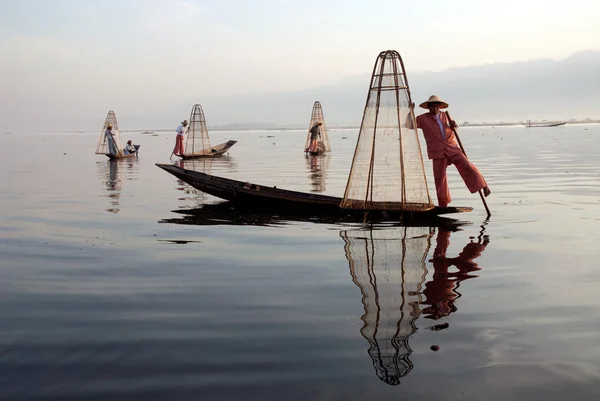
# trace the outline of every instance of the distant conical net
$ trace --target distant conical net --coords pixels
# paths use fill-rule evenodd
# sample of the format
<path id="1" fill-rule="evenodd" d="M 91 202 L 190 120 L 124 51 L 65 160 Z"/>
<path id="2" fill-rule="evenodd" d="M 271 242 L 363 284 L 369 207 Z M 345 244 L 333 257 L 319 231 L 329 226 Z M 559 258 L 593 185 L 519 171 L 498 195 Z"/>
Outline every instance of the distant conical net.
<path id="1" fill-rule="evenodd" d="M 210 142 L 204 114 L 202 108 L 199 104 L 195 104 L 192 109 L 190 116 L 189 126 L 185 146 L 184 155 L 189 156 L 201 154 L 204 154 L 203 150 L 210 148 Z"/>
<path id="2" fill-rule="evenodd" d="M 409 338 L 416 330 L 416 321 L 421 314 L 419 306 L 422 301 L 422 289 L 427 273 L 425 262 L 429 250 L 431 233 L 429 227 L 401 227 L 392 229 L 376 230 L 359 230 L 343 231 L 339 234 L 345 242 L 345 251 L 353 282 L 360 288 L 364 312 L 361 318 L 364 324 L 360 332 L 369 343 L 368 352 L 379 378 L 389 384 L 396 385 L 413 367 L 410 357 L 412 350 L 409 344 Z"/>
<path id="3" fill-rule="evenodd" d="M 330 143 L 323 113 L 322 107 L 319 101 L 315 101 L 313 107 L 310 120 L 304 149 L 308 148 L 310 144 L 310 139 L 311 135 L 310 130 L 315 124 L 319 122 L 323 125 L 320 126 L 320 136 L 317 140 L 317 147 L 323 152 L 331 152 L 331 147 Z"/>
<path id="4" fill-rule="evenodd" d="M 402 210 L 415 211 L 428 210 L 434 207 L 429 194 L 418 135 L 416 128 L 406 128 L 406 120 L 415 118 L 411 107 L 412 101 L 402 61 L 397 51 L 384 51 L 379 54 L 372 75 L 362 121 L 344 196 L 341 204 L 341 208 L 376 210 Z"/>
<path id="5" fill-rule="evenodd" d="M 123 154 L 123 149 L 121 144 L 120 133 L 118 124 L 116 116 L 114 111 L 110 110 L 107 115 L 102 129 L 100 135 L 97 145 L 95 153 L 98 154 L 105 154 L 109 153 L 108 141 L 106 137 L 106 130 L 109 123 L 113 124 L 113 129 L 115 141 L 116 146 L 119 154 Z"/>

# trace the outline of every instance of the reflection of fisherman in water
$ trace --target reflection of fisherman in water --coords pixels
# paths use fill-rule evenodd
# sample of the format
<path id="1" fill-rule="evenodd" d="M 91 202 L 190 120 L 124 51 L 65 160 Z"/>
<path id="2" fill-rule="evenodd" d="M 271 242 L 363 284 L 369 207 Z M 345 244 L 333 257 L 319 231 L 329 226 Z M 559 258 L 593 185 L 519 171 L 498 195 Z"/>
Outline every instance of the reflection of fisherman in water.
<path id="1" fill-rule="evenodd" d="M 426 318 L 437 320 L 449 315 L 457 310 L 454 301 L 462 295 L 455 290 L 459 287 L 460 282 L 467 279 L 479 277 L 470 273 L 480 270 L 474 259 L 480 256 L 489 242 L 488 236 L 482 234 L 478 237 L 478 241 L 468 243 L 457 257 L 447 257 L 446 254 L 450 241 L 450 231 L 440 227 L 436 239 L 436 245 L 433 257 L 430 261 L 433 265 L 434 270 L 432 280 L 427 282 L 423 293 L 427 300 L 421 303 L 428 306 L 423 309 L 423 313 L 427 314 Z M 451 266 L 458 268 L 457 272 L 448 272 Z"/>
<path id="2" fill-rule="evenodd" d="M 120 195 L 121 195 L 122 183 L 120 175 L 120 165 L 118 160 L 109 160 L 107 168 L 107 180 L 105 181 L 106 189 L 110 193 L 108 195 L 111 199 L 111 207 L 105 210 L 112 213 L 117 213 L 121 210 L 118 208 Z"/>
<path id="3" fill-rule="evenodd" d="M 398 227 L 398 228 L 379 230 L 360 230 L 344 231 L 340 233 L 346 244 L 345 249 L 353 281 L 361 290 L 364 313 L 361 318 L 364 324 L 360 332 L 369 343 L 368 353 L 379 378 L 390 385 L 398 385 L 401 378 L 412 370 L 413 365 L 409 358 L 412 353 L 409 343 L 409 338 L 416 330 L 416 321 L 420 314 L 419 305 L 422 300 L 421 290 L 426 274 L 425 260 L 430 244 L 430 232 L 428 227 Z"/>
<path id="4" fill-rule="evenodd" d="M 410 338 L 417 329 L 416 322 L 422 312 L 430 314 L 430 318 L 438 319 L 455 311 L 454 300 L 460 296 L 455 290 L 460 281 L 477 276 L 469 274 L 480 269 L 473 260 L 481 254 L 489 242 L 488 238 L 481 233 L 477 242 L 470 242 L 457 257 L 451 258 L 446 257 L 451 231 L 457 228 L 440 228 L 436 238 L 436 246 L 432 261 L 434 269 L 432 280 L 424 284 L 427 274 L 426 262 L 433 230 L 428 227 L 398 227 L 390 229 L 341 231 L 340 236 L 345 240 L 345 250 L 353 281 L 361 290 L 364 313 L 361 318 L 364 324 L 360 332 L 369 343 L 368 353 L 372 360 L 377 376 L 383 381 L 391 385 L 398 385 L 401 379 L 412 370 Z M 460 270 L 456 273 L 448 273 L 449 266 L 455 266 Z M 430 305 L 421 311 L 421 305 Z"/>
<path id="5" fill-rule="evenodd" d="M 306 154 L 307 165 L 310 171 L 309 176 L 311 183 L 312 188 L 310 192 L 324 192 L 326 188 L 325 186 L 326 182 L 326 171 L 328 167 L 330 154 L 323 154 L 319 156 L 313 156 Z"/>

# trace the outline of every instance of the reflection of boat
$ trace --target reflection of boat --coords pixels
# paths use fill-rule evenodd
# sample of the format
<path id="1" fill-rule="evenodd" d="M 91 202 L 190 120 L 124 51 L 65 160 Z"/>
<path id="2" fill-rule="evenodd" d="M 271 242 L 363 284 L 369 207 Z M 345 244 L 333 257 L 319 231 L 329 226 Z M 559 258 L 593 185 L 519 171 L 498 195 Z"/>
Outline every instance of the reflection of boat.
<path id="1" fill-rule="evenodd" d="M 369 213 L 369 218 L 388 220 L 394 220 L 402 218 L 429 218 L 435 215 L 465 212 L 469 212 L 473 208 L 461 207 L 437 207 L 424 211 L 384 211 L 376 209 L 371 210 L 349 209 L 339 208 L 342 198 L 311 193 L 299 192 L 258 185 L 188 170 L 167 164 L 156 164 L 156 165 L 197 189 L 219 198 L 233 202 L 238 208 L 267 209 L 274 213 L 282 211 L 293 213 L 304 211 L 310 213 L 314 216 L 324 215 L 337 216 L 365 216 L 365 212 Z"/>
<path id="2" fill-rule="evenodd" d="M 120 132 L 117 119 L 114 111 L 110 110 L 107 115 L 98 141 L 95 153 L 98 154 L 105 154 L 110 160 L 117 159 L 137 157 L 139 149 L 141 145 L 134 145 L 136 151 L 133 153 L 124 153 L 122 145 L 121 146 Z M 105 132 L 109 124 L 112 124 L 113 128 L 116 153 L 111 155 L 109 152 L 109 144 L 105 137 Z"/>
<path id="3" fill-rule="evenodd" d="M 352 214 L 345 214 L 337 213 L 316 215 L 309 210 L 281 211 L 274 213 L 270 210 L 262 210 L 254 208 L 250 210 L 238 208 L 228 201 L 216 204 L 205 204 L 198 208 L 192 209 L 179 209 L 171 211 L 182 217 L 164 219 L 159 222 L 164 223 L 194 225 L 241 225 L 264 226 L 279 226 L 288 224 L 292 222 L 307 222 L 324 224 L 355 223 L 362 224 L 364 220 L 363 216 Z M 408 219 L 403 221 L 402 226 L 413 225 L 433 224 L 437 226 L 456 227 L 469 223 L 442 216 L 429 217 L 425 221 L 418 219 Z"/>
<path id="4" fill-rule="evenodd" d="M 319 101 L 315 101 L 313 105 L 305 146 L 305 152 L 314 155 L 319 155 L 327 152 L 331 152 L 331 147 L 321 105 Z M 317 139 L 315 148 L 311 150 L 311 130 L 317 122 L 321 124 L 319 128 L 319 135 Z"/>
<path id="5" fill-rule="evenodd" d="M 190 117 L 190 125 L 188 130 L 183 154 L 178 156 L 184 159 L 190 159 L 210 157 L 217 157 L 223 155 L 238 141 L 232 140 L 213 146 L 210 145 L 209 135 L 203 111 L 199 104 L 195 104 L 192 109 Z"/>
<path id="6" fill-rule="evenodd" d="M 434 229 L 427 227 L 398 227 L 375 230 L 371 229 L 342 231 L 340 235 L 345 243 L 345 251 L 353 282 L 360 288 L 364 312 L 361 318 L 363 325 L 359 333 L 369 342 L 368 353 L 372 360 L 377 376 L 387 384 L 398 385 L 401 378 L 407 375 L 414 367 L 410 357 L 413 351 L 409 343 L 410 338 L 417 330 L 417 320 L 424 313 L 428 313 L 438 319 L 456 311 L 454 300 L 460 296 L 455 290 L 462 279 L 469 278 L 464 273 L 478 269 L 473 259 L 480 255 L 489 240 L 480 235 L 479 242 L 470 242 L 456 258 L 447 258 L 445 254 L 449 243 L 450 232 L 457 227 L 439 227 L 433 265 L 433 279 L 426 282 L 428 271 L 426 262 Z M 429 329 L 436 331 L 450 327 L 447 323 L 434 326 Z M 453 265 L 458 267 L 458 273 L 448 273 L 448 267 Z M 420 305 L 428 305 L 423 310 Z"/>
<path id="7" fill-rule="evenodd" d="M 324 192 L 326 188 L 326 177 L 330 159 L 330 154 L 324 154 L 317 156 L 307 154 L 306 159 L 309 171 L 309 177 L 311 182 L 312 188 L 311 192 Z"/>

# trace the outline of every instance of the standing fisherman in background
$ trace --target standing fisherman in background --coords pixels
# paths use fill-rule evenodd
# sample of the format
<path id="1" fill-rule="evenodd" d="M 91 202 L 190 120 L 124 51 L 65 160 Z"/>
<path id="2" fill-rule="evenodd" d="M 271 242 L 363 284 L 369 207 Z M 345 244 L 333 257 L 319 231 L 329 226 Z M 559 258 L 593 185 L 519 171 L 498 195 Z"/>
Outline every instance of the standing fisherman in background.
<path id="1" fill-rule="evenodd" d="M 468 159 L 460 148 L 452 128 L 459 127 L 454 120 L 449 120 L 448 115 L 439 111 L 443 108 L 448 108 L 448 104 L 433 94 L 429 99 L 418 106 L 424 109 L 429 109 L 428 113 L 421 114 L 415 118 L 417 128 L 421 129 L 427 145 L 428 158 L 433 161 L 433 171 L 439 207 L 447 207 L 451 200 L 447 179 L 446 169 L 448 165 L 454 164 L 470 192 L 475 193 L 482 190 L 486 198 L 491 192 L 485 180 L 477 168 Z M 410 129 L 414 128 L 413 120 L 410 112 L 406 120 L 406 127 Z"/>
<path id="2" fill-rule="evenodd" d="M 317 121 L 310 130 L 310 143 L 309 148 L 304 151 L 307 152 L 317 152 L 318 148 L 318 143 L 317 138 L 321 135 L 320 131 L 320 127 L 322 123 Z"/>
<path id="3" fill-rule="evenodd" d="M 184 151 L 184 138 L 186 134 L 187 130 L 188 121 L 184 120 L 181 124 L 176 130 L 177 133 L 176 138 L 176 142 L 175 147 L 172 154 L 179 156 L 183 155 Z"/>
<path id="4" fill-rule="evenodd" d="M 108 142 L 108 153 L 111 155 L 116 155 L 118 152 L 118 148 L 115 141 L 115 134 L 114 132 L 112 123 L 109 123 L 106 128 L 105 133 L 104 142 Z"/>

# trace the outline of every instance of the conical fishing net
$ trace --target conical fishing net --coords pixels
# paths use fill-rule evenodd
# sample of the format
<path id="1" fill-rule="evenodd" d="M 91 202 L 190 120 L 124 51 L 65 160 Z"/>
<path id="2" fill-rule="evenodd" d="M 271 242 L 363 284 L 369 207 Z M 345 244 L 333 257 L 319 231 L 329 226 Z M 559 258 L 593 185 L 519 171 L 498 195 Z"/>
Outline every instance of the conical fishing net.
<path id="1" fill-rule="evenodd" d="M 109 122 L 113 127 L 114 136 L 115 140 L 115 144 L 117 148 L 117 154 L 123 154 L 123 149 L 121 143 L 120 137 L 120 133 L 116 116 L 114 111 L 110 110 L 107 115 L 102 129 L 100 135 L 97 145 L 95 153 L 98 154 L 109 154 L 109 147 L 108 140 L 105 135 Z"/>
<path id="2" fill-rule="evenodd" d="M 412 101 L 401 57 L 396 51 L 389 50 L 380 53 L 375 64 L 370 84 L 360 130 L 344 196 L 341 204 L 341 208 L 373 210 L 420 211 L 428 210 L 434 207 L 429 194 L 418 135 L 416 128 L 406 128 L 406 120 L 415 118 L 411 107 Z"/>
<path id="3" fill-rule="evenodd" d="M 310 144 L 311 138 L 311 134 L 310 130 L 315 124 L 319 122 L 323 125 L 320 126 L 320 135 L 317 139 L 317 147 L 320 152 L 331 152 L 331 147 L 325 122 L 322 107 L 319 101 L 315 101 L 313 107 L 309 124 L 307 136 L 305 144 L 305 149 L 308 149 Z"/>
<path id="4" fill-rule="evenodd" d="M 209 154 L 210 143 L 204 114 L 202 108 L 199 104 L 195 104 L 192 109 L 190 116 L 189 126 L 185 146 L 184 155 L 186 156 L 201 155 L 208 152 Z M 208 148 L 207 152 L 203 151 Z"/>

